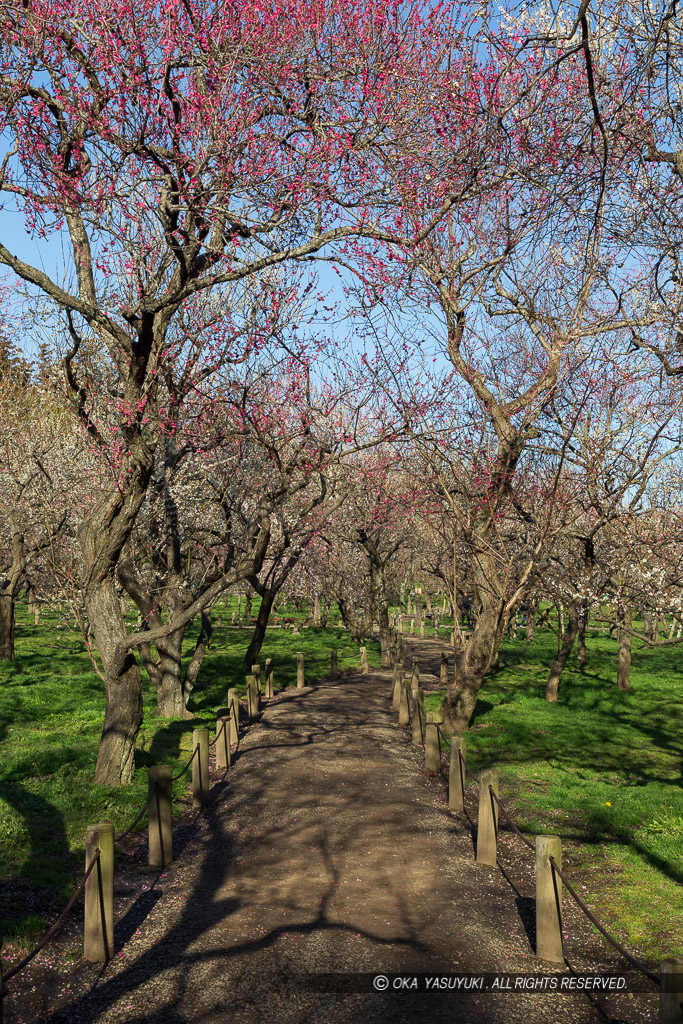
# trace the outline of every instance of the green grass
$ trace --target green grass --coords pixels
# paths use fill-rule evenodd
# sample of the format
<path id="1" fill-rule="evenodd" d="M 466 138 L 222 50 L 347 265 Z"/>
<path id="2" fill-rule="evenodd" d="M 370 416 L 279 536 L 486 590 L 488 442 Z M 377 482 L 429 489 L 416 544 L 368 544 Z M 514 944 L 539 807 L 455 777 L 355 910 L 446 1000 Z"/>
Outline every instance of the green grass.
<path id="1" fill-rule="evenodd" d="M 87 657 L 80 634 L 58 626 L 58 617 L 44 611 L 37 627 L 22 606 L 18 609 L 15 663 L 0 662 L 0 882 L 4 891 L 0 899 L 0 935 L 21 945 L 31 941 L 43 930 L 49 917 L 67 901 L 83 868 L 86 825 L 103 820 L 113 820 L 117 832 L 127 826 L 147 796 L 147 769 L 154 764 L 172 764 L 176 770 L 191 754 L 191 732 L 205 722 L 214 732 L 216 708 L 225 704 L 229 686 L 245 691 L 242 662 L 252 631 L 228 626 L 237 602 L 233 597 L 228 607 L 217 606 L 213 622 L 222 614 L 224 626 L 216 626 L 189 706 L 196 720 L 168 720 L 155 717 L 156 691 L 144 673 L 144 720 L 136 747 L 136 775 L 133 784 L 115 790 L 92 783 L 104 711 L 104 687 Z M 296 683 L 296 652 L 304 653 L 307 680 L 328 675 L 331 649 L 337 647 L 340 671 L 359 666 L 358 647 L 348 632 L 307 628 L 298 637 L 280 629 L 268 632 L 260 660 L 272 657 L 276 690 Z M 197 627 L 192 626 L 186 635 L 185 654 L 189 660 L 196 641 Z M 367 641 L 370 664 L 379 664 L 378 644 Z M 185 794 L 187 777 L 175 784 L 174 800 Z"/>
<path id="2" fill-rule="evenodd" d="M 681 771 L 683 696 L 680 668 L 681 648 L 640 649 L 634 644 L 630 692 L 622 693 L 616 688 L 616 643 L 606 635 L 588 633 L 588 662 L 582 673 L 573 654 L 561 681 L 557 705 L 545 702 L 544 692 L 548 669 L 556 653 L 556 635 L 543 629 L 532 646 L 521 638 L 506 641 L 500 651 L 501 670 L 484 681 L 468 738 L 467 762 L 473 770 L 498 769 L 501 781 L 501 798 L 510 808 L 523 832 L 559 834 L 563 841 L 565 861 L 570 876 L 583 885 L 602 922 L 614 927 L 619 938 L 653 958 L 683 954 L 683 912 L 680 887 L 683 880 L 683 795 Z M 433 693 L 426 701 L 426 710 L 438 710 L 441 696 Z"/>

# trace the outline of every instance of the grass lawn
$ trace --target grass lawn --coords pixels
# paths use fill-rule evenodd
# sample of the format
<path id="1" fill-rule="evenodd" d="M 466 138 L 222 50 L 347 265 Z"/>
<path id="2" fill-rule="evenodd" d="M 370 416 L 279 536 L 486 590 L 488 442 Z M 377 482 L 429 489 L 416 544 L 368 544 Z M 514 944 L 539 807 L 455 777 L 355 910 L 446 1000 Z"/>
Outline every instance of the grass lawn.
<path id="1" fill-rule="evenodd" d="M 156 691 L 144 673 L 144 721 L 136 744 L 136 777 L 132 785 L 113 789 L 91 783 L 104 713 L 104 686 L 89 662 L 80 633 L 58 626 L 58 616 L 44 611 L 37 627 L 24 608 L 19 606 L 16 631 L 16 663 L 0 662 L 0 933 L 6 940 L 24 944 L 34 939 L 67 901 L 83 869 L 85 827 L 101 820 L 113 820 L 117 832 L 125 828 L 147 796 L 147 769 L 154 764 L 171 764 L 176 770 L 191 755 L 191 730 L 206 723 L 214 733 L 216 708 L 225 704 L 228 687 L 236 686 L 244 694 L 242 660 L 252 632 L 227 625 L 236 606 L 234 597 L 226 608 L 222 603 L 215 610 L 214 623 L 220 613 L 224 626 L 216 626 L 189 706 L 196 720 L 168 720 L 155 717 Z M 347 631 L 306 628 L 299 637 L 279 628 L 268 632 L 260 659 L 273 658 L 275 689 L 296 684 L 296 652 L 304 653 L 307 679 L 317 679 L 329 673 L 330 649 L 337 647 L 340 671 L 359 667 L 358 647 Z M 198 626 L 188 628 L 185 650 L 188 660 L 195 645 Z M 378 643 L 367 641 L 369 663 L 379 665 Z M 189 776 L 175 783 L 174 800 L 184 795 Z"/>
<path id="2" fill-rule="evenodd" d="M 581 673 L 574 652 L 561 681 L 557 705 L 544 701 L 545 682 L 556 651 L 556 635 L 541 629 L 532 645 L 522 637 L 504 642 L 500 655 L 501 670 L 484 681 L 468 738 L 468 763 L 475 772 L 485 768 L 500 770 L 501 795 L 523 832 L 557 834 L 563 839 L 564 859 L 570 877 L 586 887 L 583 894 L 600 919 L 627 945 L 654 959 L 683 954 L 683 794 L 682 782 L 683 692 L 681 669 L 682 648 L 641 649 L 634 643 L 630 692 L 620 693 L 616 686 L 616 643 L 605 634 L 588 633 L 588 663 Z M 426 699 L 426 710 L 438 710 L 441 697 L 433 693 Z"/>

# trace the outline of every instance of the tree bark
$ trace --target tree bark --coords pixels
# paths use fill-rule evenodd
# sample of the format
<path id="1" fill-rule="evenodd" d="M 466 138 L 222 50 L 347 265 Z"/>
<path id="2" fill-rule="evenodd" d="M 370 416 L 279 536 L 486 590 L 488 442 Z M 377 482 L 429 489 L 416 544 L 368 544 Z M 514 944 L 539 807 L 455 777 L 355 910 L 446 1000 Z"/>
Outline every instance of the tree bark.
<path id="1" fill-rule="evenodd" d="M 5 593 L 0 593 L 0 660 L 8 660 L 13 662 L 15 659 L 15 647 L 14 643 L 15 625 L 15 604 L 14 599 L 11 594 Z"/>
<path id="2" fill-rule="evenodd" d="M 632 649 L 632 636 L 631 632 L 632 620 L 632 606 L 623 604 L 619 609 L 619 620 L 618 642 L 617 678 L 618 690 L 627 691 L 631 689 L 630 682 L 630 669 Z"/>
<path id="3" fill-rule="evenodd" d="M 185 706 L 182 683 L 182 649 L 185 627 L 182 627 L 162 639 L 157 640 L 155 645 L 159 656 L 160 664 L 160 685 L 158 690 L 157 713 L 160 717 L 169 718 L 179 717 L 183 715 Z M 176 609 L 169 610 L 169 615 L 173 615 Z"/>
<path id="4" fill-rule="evenodd" d="M 183 702 L 186 710 L 190 696 L 195 687 L 202 661 L 211 638 L 213 629 L 211 619 L 212 607 L 208 607 L 201 611 L 201 624 L 193 655 L 187 668 L 183 685 Z"/>
<path id="5" fill-rule="evenodd" d="M 492 594 L 484 605 L 480 608 L 473 631 L 461 655 L 456 658 L 456 671 L 457 687 L 447 689 L 441 709 L 444 719 L 444 727 L 447 732 L 454 733 L 466 732 L 475 709 L 482 680 L 496 660 L 504 628 L 504 604 L 501 599 L 495 601 Z"/>
<path id="6" fill-rule="evenodd" d="M 122 670 L 117 674 L 110 672 L 109 667 L 117 643 L 125 638 L 126 631 L 112 576 L 107 576 L 96 586 L 89 587 L 85 595 L 86 610 L 93 629 L 101 660 L 105 670 L 105 715 L 94 778 L 94 783 L 115 786 L 131 782 L 134 771 L 134 750 L 136 740 L 143 718 L 141 674 L 134 655 L 130 652 L 125 659 Z"/>
<path id="7" fill-rule="evenodd" d="M 272 608 L 280 588 L 274 590 L 263 588 L 261 595 L 261 602 L 255 625 L 250 642 L 245 655 L 243 667 L 245 674 L 250 674 L 252 665 L 256 663 L 259 657 L 265 637 Z"/>
<path id="8" fill-rule="evenodd" d="M 583 667 L 586 663 L 587 658 L 586 639 L 586 633 L 589 611 L 588 607 L 585 603 L 581 609 L 579 620 L 578 634 L 577 639 L 578 643 L 577 658 L 578 664 Z"/>
<path id="9" fill-rule="evenodd" d="M 560 680 L 575 641 L 579 627 L 578 607 L 572 603 L 567 607 L 566 627 L 556 659 L 551 669 L 545 692 L 545 699 L 550 702 L 556 702 Z"/>

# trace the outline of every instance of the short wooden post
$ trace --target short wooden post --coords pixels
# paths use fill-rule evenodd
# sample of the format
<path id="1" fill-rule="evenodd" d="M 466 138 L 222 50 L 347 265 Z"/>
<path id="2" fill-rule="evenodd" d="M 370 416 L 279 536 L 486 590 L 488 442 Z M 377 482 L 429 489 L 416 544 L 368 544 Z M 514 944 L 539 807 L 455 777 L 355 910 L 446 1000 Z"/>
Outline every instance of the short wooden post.
<path id="1" fill-rule="evenodd" d="M 497 806 L 489 790 L 490 785 L 497 796 L 499 791 L 499 779 L 498 772 L 486 770 L 481 773 L 479 779 L 479 803 L 476 857 L 477 862 L 493 866 L 497 864 L 497 827 L 498 821 Z"/>
<path id="2" fill-rule="evenodd" d="M 336 649 L 332 649 L 330 653 L 330 676 L 331 680 L 337 680 L 338 676 L 338 653 Z"/>
<path id="3" fill-rule="evenodd" d="M 538 835 L 535 840 L 536 908 L 536 955 L 543 960 L 558 962 L 563 962 L 562 929 L 562 886 L 561 879 L 554 871 L 550 862 L 550 857 L 554 858 L 560 868 L 562 852 L 560 837 L 555 835 Z"/>
<path id="4" fill-rule="evenodd" d="M 239 696 L 237 688 L 232 688 L 228 690 L 228 705 L 230 721 L 230 727 L 229 740 L 230 744 L 239 742 Z"/>
<path id="5" fill-rule="evenodd" d="M 260 664 L 253 664 L 252 667 L 252 674 L 256 680 L 257 691 L 259 695 L 262 693 L 261 686 L 261 671 Z"/>
<path id="6" fill-rule="evenodd" d="M 360 651 L 361 673 L 366 674 L 369 672 L 369 667 L 367 657 L 367 650 L 365 646 L 361 646 Z"/>
<path id="7" fill-rule="evenodd" d="M 466 737 L 453 735 L 451 739 L 451 745 L 449 771 L 448 805 L 450 810 L 464 811 L 464 767 L 460 758 L 465 756 L 466 744 Z"/>
<path id="8" fill-rule="evenodd" d="M 398 623 L 398 629 L 400 633 L 404 633 L 404 625 L 403 618 L 399 618 Z"/>
<path id="9" fill-rule="evenodd" d="M 250 723 L 258 717 L 258 692 L 256 680 L 252 673 L 246 677 L 246 688 L 248 715 Z"/>
<path id="10" fill-rule="evenodd" d="M 234 627 L 236 620 L 236 616 L 235 612 L 232 612 L 231 615 L 231 625 L 233 625 Z"/>
<path id="11" fill-rule="evenodd" d="M 425 627 L 424 622 L 423 620 L 420 624 L 420 637 L 424 638 L 425 634 Z"/>
<path id="12" fill-rule="evenodd" d="M 392 707 L 394 711 L 399 711 L 400 707 L 401 694 L 401 690 L 404 684 L 404 675 L 403 666 L 398 662 L 394 668 L 394 678 L 392 696 Z"/>
<path id="13" fill-rule="evenodd" d="M 172 766 L 158 765 L 150 767 L 148 775 L 148 793 L 150 800 L 148 808 L 148 862 L 150 867 L 161 868 L 173 861 L 172 843 Z"/>
<path id="14" fill-rule="evenodd" d="M 439 773 L 441 761 L 440 738 L 439 727 L 442 721 L 442 716 L 440 713 L 433 712 L 426 714 L 425 739 L 425 768 L 428 773 Z"/>
<path id="15" fill-rule="evenodd" d="M 85 865 L 87 870 L 99 851 L 98 862 L 91 872 L 85 884 L 84 959 L 95 962 L 106 962 L 113 958 L 114 949 L 113 890 L 114 862 L 114 825 L 110 823 L 100 823 L 88 827 L 86 835 L 86 852 Z"/>
<path id="16" fill-rule="evenodd" d="M 400 688 L 399 709 L 399 725 L 407 727 L 410 723 L 410 711 L 408 689 L 404 679 L 402 679 Z"/>
<path id="17" fill-rule="evenodd" d="M 303 688 L 305 685 L 305 670 L 304 653 L 297 653 L 297 688 Z"/>
<path id="18" fill-rule="evenodd" d="M 222 714 L 217 718 L 216 727 L 216 748 L 215 765 L 217 770 L 225 770 L 231 766 L 231 753 L 229 740 L 230 726 L 230 716 Z"/>
<path id="19" fill-rule="evenodd" d="M 265 697 L 269 700 L 274 698 L 274 688 L 273 665 L 272 658 L 267 658 L 265 662 Z"/>
<path id="20" fill-rule="evenodd" d="M 424 703 L 424 696 L 423 691 L 418 688 L 411 691 L 412 705 L 412 720 L 411 741 L 414 746 L 421 746 L 424 740 L 423 729 Z"/>
<path id="21" fill-rule="evenodd" d="M 443 687 L 448 685 L 448 669 L 449 653 L 446 651 L 442 651 L 441 655 L 440 674 L 440 683 Z"/>
<path id="22" fill-rule="evenodd" d="M 414 635 L 414 630 L 415 620 L 411 618 L 410 623 L 410 635 Z"/>
<path id="23" fill-rule="evenodd" d="M 192 763 L 192 776 L 193 808 L 199 808 L 206 805 L 209 799 L 209 728 L 194 729 L 192 735 L 192 746 L 197 752 Z"/>
<path id="24" fill-rule="evenodd" d="M 683 1020 L 683 958 L 668 958 L 660 962 L 660 1024 L 681 1024 Z"/>
<path id="25" fill-rule="evenodd" d="M 411 689 L 415 689 L 419 687 L 420 673 L 420 663 L 419 659 L 413 659 L 413 665 L 411 679 Z"/>

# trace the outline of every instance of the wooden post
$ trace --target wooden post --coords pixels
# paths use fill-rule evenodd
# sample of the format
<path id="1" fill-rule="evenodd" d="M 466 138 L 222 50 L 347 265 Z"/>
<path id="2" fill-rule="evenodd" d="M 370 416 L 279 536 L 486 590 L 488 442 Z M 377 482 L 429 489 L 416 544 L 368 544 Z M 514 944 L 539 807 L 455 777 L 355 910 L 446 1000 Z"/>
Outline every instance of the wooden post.
<path id="1" fill-rule="evenodd" d="M 404 624 L 402 616 L 398 621 L 398 629 L 400 633 L 404 633 Z"/>
<path id="2" fill-rule="evenodd" d="M 230 720 L 230 731 L 229 740 L 230 744 L 239 742 L 239 696 L 237 688 L 232 688 L 228 690 L 228 705 Z"/>
<path id="3" fill-rule="evenodd" d="M 419 659 L 413 659 L 413 665 L 411 679 L 411 689 L 415 689 L 419 687 L 420 673 L 420 663 Z"/>
<path id="4" fill-rule="evenodd" d="M 231 766 L 231 753 L 229 740 L 230 726 L 230 715 L 221 714 L 217 719 L 216 726 L 216 746 L 215 765 L 217 770 L 225 770 Z"/>
<path id="5" fill-rule="evenodd" d="M 562 853 L 560 837 L 555 835 L 538 835 L 535 840 L 536 858 L 535 863 L 536 885 L 536 955 L 543 960 L 558 962 L 563 962 L 562 931 L 562 884 L 558 875 L 553 871 L 550 859 L 551 855 L 561 869 L 561 859 Z"/>
<path id="6" fill-rule="evenodd" d="M 87 879 L 85 887 L 84 959 L 95 962 L 106 962 L 113 958 L 114 948 L 113 892 L 114 858 L 114 825 L 110 823 L 100 823 L 88 827 L 86 835 L 86 854 L 85 865 L 87 870 L 99 850 L 99 860 Z"/>
<path id="7" fill-rule="evenodd" d="M 332 649 L 330 653 L 330 676 L 331 680 L 337 680 L 338 676 L 338 653 L 336 649 Z"/>
<path id="8" fill-rule="evenodd" d="M 398 711 L 400 706 L 400 701 L 401 689 L 404 677 L 403 667 L 400 663 L 396 663 L 393 670 L 392 697 L 392 707 L 394 711 Z"/>
<path id="9" fill-rule="evenodd" d="M 265 697 L 269 700 L 274 698 L 274 688 L 273 665 L 272 658 L 267 658 L 265 662 Z"/>
<path id="10" fill-rule="evenodd" d="M 425 634 L 425 627 L 424 622 L 423 620 L 420 624 L 420 637 L 424 638 Z"/>
<path id="11" fill-rule="evenodd" d="M 476 859 L 478 863 L 495 866 L 497 862 L 497 825 L 498 821 L 497 806 L 489 790 L 490 785 L 498 796 L 499 789 L 499 779 L 498 772 L 486 770 L 481 773 L 479 779 L 479 813 L 478 817 Z"/>
<path id="12" fill-rule="evenodd" d="M 440 684 L 446 688 L 448 685 L 448 669 L 449 653 L 446 651 L 442 651 L 441 655 L 440 674 Z"/>
<path id="13" fill-rule="evenodd" d="M 258 691 L 255 676 L 253 674 L 246 676 L 246 690 L 249 722 L 254 721 L 258 715 Z"/>
<path id="14" fill-rule="evenodd" d="M 305 666 L 303 653 L 297 653 L 297 688 L 303 688 L 305 685 Z"/>
<path id="15" fill-rule="evenodd" d="M 660 962 L 660 1024 L 681 1024 L 683 1020 L 683 958 L 668 958 Z"/>
<path id="16" fill-rule="evenodd" d="M 192 776 L 193 808 L 199 808 L 205 806 L 209 799 L 209 728 L 194 729 L 192 735 L 192 743 L 193 751 L 199 746 L 197 753 L 192 763 Z"/>
<path id="17" fill-rule="evenodd" d="M 414 635 L 414 630 L 415 620 L 411 618 L 410 625 L 410 635 Z"/>
<path id="18" fill-rule="evenodd" d="M 466 737 L 453 735 L 451 739 L 451 745 L 449 773 L 448 805 L 450 810 L 464 811 L 464 768 L 461 760 L 460 753 L 464 758 L 466 747 Z"/>
<path id="19" fill-rule="evenodd" d="M 401 680 L 399 706 L 399 725 L 406 727 L 410 725 L 410 712 L 408 688 L 404 679 L 402 678 Z"/>
<path id="20" fill-rule="evenodd" d="M 438 773 L 440 769 L 441 759 L 439 726 L 443 720 L 441 713 L 431 712 L 426 715 L 425 738 L 425 768 L 428 773 Z"/>
<path id="21" fill-rule="evenodd" d="M 411 691 L 412 705 L 412 720 L 411 741 L 414 746 L 421 746 L 424 740 L 423 729 L 424 696 L 423 691 L 418 688 Z"/>
<path id="22" fill-rule="evenodd" d="M 255 678 L 257 689 L 258 694 L 261 695 L 261 671 L 260 664 L 252 665 L 252 674 Z"/>
<path id="23" fill-rule="evenodd" d="M 150 867 L 161 868 L 173 861 L 172 843 L 172 766 L 159 765 L 150 767 L 148 775 L 148 794 L 150 798 L 148 809 L 148 862 Z"/>
<path id="24" fill-rule="evenodd" d="M 369 672 L 369 667 L 367 657 L 367 650 L 365 646 L 361 646 L 360 651 L 361 673 L 366 674 Z"/>

